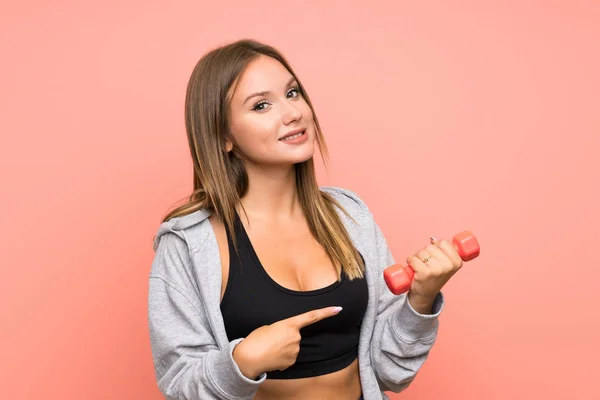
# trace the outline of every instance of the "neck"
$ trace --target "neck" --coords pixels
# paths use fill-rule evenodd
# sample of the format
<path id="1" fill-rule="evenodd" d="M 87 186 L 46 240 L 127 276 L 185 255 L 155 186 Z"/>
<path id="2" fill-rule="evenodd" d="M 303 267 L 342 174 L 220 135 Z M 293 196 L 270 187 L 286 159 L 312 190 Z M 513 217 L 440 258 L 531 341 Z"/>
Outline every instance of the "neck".
<path id="1" fill-rule="evenodd" d="M 283 168 L 281 167 L 256 170 L 249 166 L 246 168 L 248 175 L 248 190 L 241 200 L 241 203 L 248 214 L 254 217 L 272 219 L 290 218 L 297 215 L 302 210 L 298 199 L 295 172 L 295 167 L 293 165 Z"/>

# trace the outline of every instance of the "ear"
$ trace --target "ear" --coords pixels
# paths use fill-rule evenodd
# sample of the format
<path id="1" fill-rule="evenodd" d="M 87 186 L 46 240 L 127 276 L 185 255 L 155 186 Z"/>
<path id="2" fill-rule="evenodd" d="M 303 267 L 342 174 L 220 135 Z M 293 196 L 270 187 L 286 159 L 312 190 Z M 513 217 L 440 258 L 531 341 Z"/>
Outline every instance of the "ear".
<path id="1" fill-rule="evenodd" d="M 226 139 L 225 144 L 225 148 L 228 153 L 232 151 L 233 147 L 233 143 L 228 139 Z"/>

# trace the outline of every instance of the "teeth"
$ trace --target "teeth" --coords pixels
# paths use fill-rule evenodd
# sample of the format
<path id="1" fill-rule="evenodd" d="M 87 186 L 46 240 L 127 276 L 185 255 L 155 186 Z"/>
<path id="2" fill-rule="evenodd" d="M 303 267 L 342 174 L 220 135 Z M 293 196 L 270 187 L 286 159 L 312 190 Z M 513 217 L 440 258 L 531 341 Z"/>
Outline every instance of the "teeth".
<path id="1" fill-rule="evenodd" d="M 280 140 L 286 141 L 284 140 L 291 140 L 299 137 L 305 132 L 300 132 L 300 133 L 290 136 L 287 137 Z"/>

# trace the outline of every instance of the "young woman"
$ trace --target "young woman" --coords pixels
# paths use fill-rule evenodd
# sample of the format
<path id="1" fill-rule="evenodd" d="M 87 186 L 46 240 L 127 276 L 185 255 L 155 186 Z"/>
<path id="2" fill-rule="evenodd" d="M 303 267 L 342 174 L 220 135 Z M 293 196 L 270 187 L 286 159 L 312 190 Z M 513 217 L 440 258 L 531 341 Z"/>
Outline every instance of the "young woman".
<path id="1" fill-rule="evenodd" d="M 437 337 L 438 319 L 444 303 L 441 288 L 463 264 L 450 242 L 435 240 L 406 259 L 416 272 L 409 294 L 394 296 L 385 285 L 382 270 L 395 263 L 385 239 L 366 204 L 349 189 L 317 186 L 313 158 L 317 145 L 325 162 L 328 152 L 314 109 L 302 84 L 284 57 L 273 47 L 251 40 L 241 40 L 212 50 L 201 59 L 193 71 L 187 90 L 185 119 L 193 167 L 194 190 L 187 203 L 166 215 L 154 240 L 155 257 L 149 279 L 149 328 L 158 387 L 168 399 L 233 399 L 287 400 L 296 399 L 386 399 L 385 391 L 400 392 L 412 382 L 428 355 Z"/>

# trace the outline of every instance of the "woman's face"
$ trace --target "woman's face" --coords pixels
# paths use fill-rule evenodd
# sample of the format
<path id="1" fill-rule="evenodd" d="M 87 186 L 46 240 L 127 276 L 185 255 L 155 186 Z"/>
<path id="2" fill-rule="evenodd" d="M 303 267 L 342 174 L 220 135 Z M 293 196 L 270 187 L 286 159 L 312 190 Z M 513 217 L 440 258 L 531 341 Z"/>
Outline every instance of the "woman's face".
<path id="1" fill-rule="evenodd" d="M 230 138 L 227 143 L 228 152 L 233 146 L 238 148 L 248 162 L 258 165 L 289 165 L 309 160 L 314 155 L 315 131 L 312 111 L 300 92 L 296 82 L 290 72 L 280 63 L 271 57 L 259 56 L 250 63 L 240 77 L 230 102 L 229 116 Z M 296 131 L 302 133 L 290 137 Z"/>

